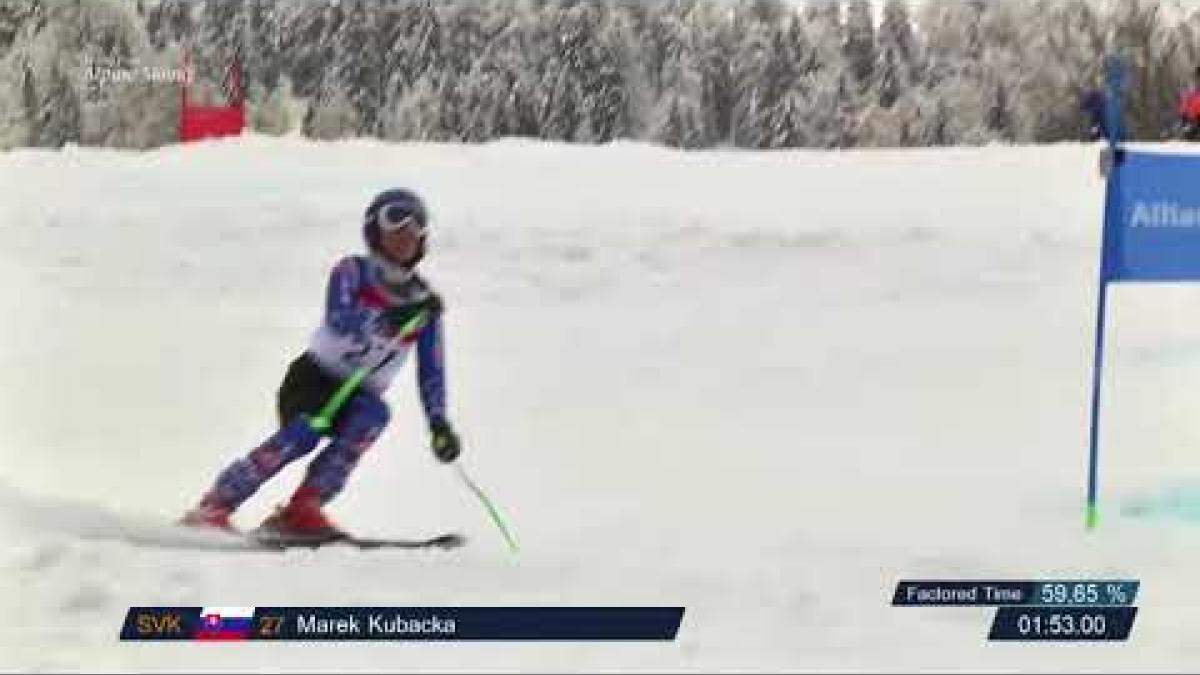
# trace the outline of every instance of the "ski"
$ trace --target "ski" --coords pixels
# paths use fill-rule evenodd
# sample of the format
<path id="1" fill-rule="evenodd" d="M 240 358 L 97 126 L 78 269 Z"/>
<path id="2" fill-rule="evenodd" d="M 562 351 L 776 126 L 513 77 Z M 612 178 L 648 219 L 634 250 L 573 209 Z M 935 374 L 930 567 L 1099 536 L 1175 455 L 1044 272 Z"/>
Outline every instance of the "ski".
<path id="1" fill-rule="evenodd" d="M 365 550 L 392 548 L 397 549 L 440 549 L 447 550 L 462 547 L 466 542 L 465 536 L 457 533 L 446 533 L 427 538 L 386 538 L 362 537 L 346 534 L 329 537 L 302 537 L 283 535 L 270 532 L 253 532 L 247 535 L 248 539 L 263 548 L 280 551 L 298 548 L 316 549 L 331 546 L 343 546 Z"/>
<path id="2" fill-rule="evenodd" d="M 431 548 L 450 549 L 462 547 L 466 542 L 465 537 L 456 533 L 446 533 L 424 539 L 405 539 L 385 538 L 349 537 L 343 543 L 362 549 L 395 548 Z"/>

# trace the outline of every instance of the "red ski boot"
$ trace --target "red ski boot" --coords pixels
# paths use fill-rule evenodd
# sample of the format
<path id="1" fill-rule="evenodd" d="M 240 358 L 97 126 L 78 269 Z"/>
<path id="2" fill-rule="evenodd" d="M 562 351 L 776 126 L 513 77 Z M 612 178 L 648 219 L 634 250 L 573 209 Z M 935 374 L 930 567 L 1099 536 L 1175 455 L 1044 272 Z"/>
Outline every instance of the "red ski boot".
<path id="1" fill-rule="evenodd" d="M 302 485 L 294 494 L 291 500 L 286 506 L 277 508 L 275 512 L 265 520 L 255 533 L 255 537 L 263 541 L 285 541 L 291 543 L 309 543 L 317 545 L 343 539 L 347 536 L 322 511 L 319 493 L 315 487 Z"/>

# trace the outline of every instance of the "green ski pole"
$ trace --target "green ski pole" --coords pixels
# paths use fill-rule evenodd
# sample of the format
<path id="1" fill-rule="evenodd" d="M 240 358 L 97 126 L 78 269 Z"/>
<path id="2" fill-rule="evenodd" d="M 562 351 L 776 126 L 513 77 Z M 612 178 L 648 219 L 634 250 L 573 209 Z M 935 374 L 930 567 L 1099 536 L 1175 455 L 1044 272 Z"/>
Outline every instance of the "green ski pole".
<path id="1" fill-rule="evenodd" d="M 328 431 L 332 426 L 332 422 L 337 413 L 363 382 L 381 363 L 372 368 L 361 366 L 354 370 L 348 378 L 343 382 L 326 403 L 309 422 L 310 429 L 322 433 Z M 405 324 L 398 332 L 393 341 L 401 340 L 422 327 L 428 318 L 427 310 L 422 310 Z"/>
<path id="2" fill-rule="evenodd" d="M 460 464 L 455 464 L 458 475 L 467 486 L 476 496 L 483 505 L 491 518 L 501 532 L 509 547 L 512 552 L 516 553 L 519 549 L 517 544 L 509 529 L 500 515 L 498 511 L 483 492 L 467 475 L 465 471 Z"/>

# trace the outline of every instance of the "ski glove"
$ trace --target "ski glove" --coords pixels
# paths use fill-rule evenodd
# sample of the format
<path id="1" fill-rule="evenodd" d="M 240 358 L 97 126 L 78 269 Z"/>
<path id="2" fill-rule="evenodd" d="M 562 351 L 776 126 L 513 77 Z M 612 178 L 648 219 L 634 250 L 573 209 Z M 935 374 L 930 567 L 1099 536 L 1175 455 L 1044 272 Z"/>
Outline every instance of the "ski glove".
<path id="1" fill-rule="evenodd" d="M 449 463 L 457 459 L 461 451 L 461 446 L 459 438 L 448 422 L 443 419 L 436 419 L 431 424 L 431 446 L 434 456 L 443 463 Z"/>
<path id="2" fill-rule="evenodd" d="M 398 328 L 403 327 L 422 311 L 428 312 L 429 318 L 439 315 L 442 310 L 442 303 L 440 297 L 436 294 L 431 292 L 427 297 L 421 300 L 404 305 L 390 308 L 386 310 L 385 315 L 388 321 Z"/>

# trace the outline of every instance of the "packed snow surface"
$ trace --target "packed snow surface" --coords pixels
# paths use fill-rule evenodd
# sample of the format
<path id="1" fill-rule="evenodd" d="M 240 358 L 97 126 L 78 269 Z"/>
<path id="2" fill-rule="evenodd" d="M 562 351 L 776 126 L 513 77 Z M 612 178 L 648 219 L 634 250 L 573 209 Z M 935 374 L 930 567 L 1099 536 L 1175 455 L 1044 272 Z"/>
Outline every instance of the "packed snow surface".
<path id="1" fill-rule="evenodd" d="M 507 141 L 472 146 L 247 138 L 146 152 L 21 150 L 0 154 L 0 469 L 1 670 L 445 671 L 928 669 L 1187 670 L 1199 663 L 1200 455 L 1200 287 L 1184 284 L 1113 287 L 1102 415 L 1101 527 L 1089 534 L 1082 524 L 1103 181 L 1096 171 L 1096 145 L 833 152 L 680 152 L 633 144 L 586 147 Z M 425 272 L 445 296 L 450 406 L 466 445 L 461 463 L 504 511 L 522 546 L 514 555 L 455 473 L 432 459 L 411 374 L 390 393 L 394 420 L 330 510 L 343 526 L 363 534 L 412 536 L 459 529 L 471 542 L 460 551 L 243 551 L 179 533 L 171 524 L 224 466 L 273 431 L 274 395 L 283 372 L 319 319 L 328 269 L 344 253 L 361 250 L 360 213 L 375 191 L 396 185 L 420 189 L 435 214 Z M 131 605 L 681 605 L 687 608 L 677 641 L 665 643 L 120 643 L 115 636 Z M 956 578 L 1138 578 L 1141 613 L 1127 644 L 988 644 L 992 609 L 890 607 L 899 578 Z M 237 524 L 251 528 L 295 485 L 303 463 L 292 466 L 237 512 Z"/>

